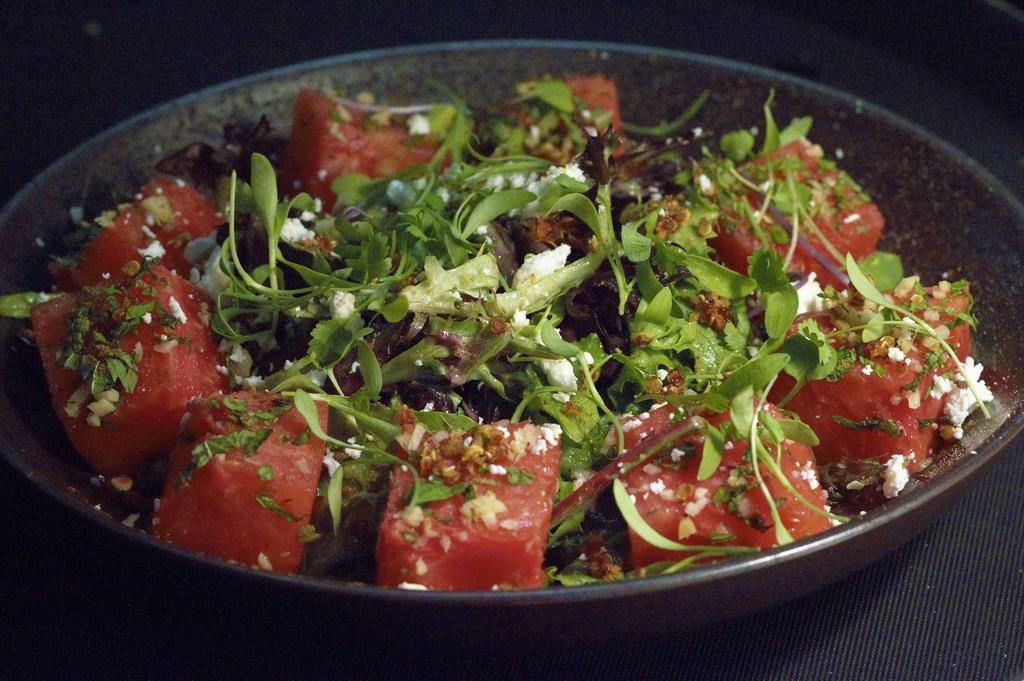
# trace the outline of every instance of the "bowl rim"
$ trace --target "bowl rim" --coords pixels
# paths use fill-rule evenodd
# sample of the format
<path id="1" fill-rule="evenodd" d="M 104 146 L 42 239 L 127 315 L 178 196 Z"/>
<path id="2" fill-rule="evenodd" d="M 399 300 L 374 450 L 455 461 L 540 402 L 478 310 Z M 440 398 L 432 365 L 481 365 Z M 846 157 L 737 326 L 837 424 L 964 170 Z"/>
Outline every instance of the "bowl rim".
<path id="1" fill-rule="evenodd" d="M 881 526 L 917 510 L 954 487 L 964 484 L 1000 456 L 1024 429 L 1024 410 L 1012 413 L 978 449 L 935 478 L 886 503 L 868 515 L 822 533 L 752 555 L 738 557 L 674 574 L 570 588 L 542 588 L 512 591 L 418 591 L 357 584 L 321 577 L 265 571 L 186 550 L 111 520 L 48 481 L 17 453 L 15 446 L 6 438 L 0 438 L 0 452 L 9 464 L 46 495 L 89 522 L 140 548 L 277 587 L 330 596 L 439 607 L 505 608 L 511 605 L 545 605 L 616 600 L 628 596 L 647 596 L 729 578 L 736 574 L 786 564 L 876 531 Z M 426 43 L 353 52 L 287 65 L 211 85 L 157 105 L 128 118 L 78 144 L 31 179 L 9 199 L 0 211 L 0 226 L 6 224 L 12 212 L 44 182 L 71 161 L 124 130 L 216 94 L 332 66 L 427 53 L 510 50 L 558 50 L 655 56 L 753 75 L 796 87 L 853 107 L 887 125 L 906 130 L 958 164 L 983 183 L 1009 211 L 1015 221 L 1024 228 L 1024 204 L 1000 179 L 949 142 L 892 112 L 852 94 L 762 66 L 680 50 L 634 44 L 582 40 L 504 39 Z"/>

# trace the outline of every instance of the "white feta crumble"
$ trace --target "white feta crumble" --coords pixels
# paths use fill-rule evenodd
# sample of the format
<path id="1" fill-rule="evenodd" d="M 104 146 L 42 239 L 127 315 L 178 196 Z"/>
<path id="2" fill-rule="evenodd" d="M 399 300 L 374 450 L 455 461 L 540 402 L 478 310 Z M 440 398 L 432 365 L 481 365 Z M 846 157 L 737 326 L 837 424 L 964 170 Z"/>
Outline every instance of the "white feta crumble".
<path id="1" fill-rule="evenodd" d="M 975 398 L 968 384 L 968 378 L 972 381 L 982 403 L 993 400 L 994 396 L 981 377 L 984 366 L 976 363 L 972 357 L 968 357 L 963 364 L 966 377 L 962 374 L 957 376 L 957 387 L 951 392 L 944 408 L 944 413 L 954 427 L 961 426 L 972 411 L 979 406 L 979 402 Z"/>
<path id="2" fill-rule="evenodd" d="M 861 369 L 861 373 L 867 376 L 872 375 L 874 371 L 873 366 L 869 364 L 865 364 Z"/>
<path id="3" fill-rule="evenodd" d="M 161 258 L 165 255 L 166 251 L 163 245 L 158 241 L 153 241 L 144 248 L 136 250 L 138 253 L 145 258 L 157 259 Z"/>
<path id="4" fill-rule="evenodd" d="M 528 325 L 529 323 L 528 317 L 525 311 L 521 310 L 516 310 L 513 315 L 512 321 L 513 327 L 523 327 Z"/>
<path id="5" fill-rule="evenodd" d="M 423 585 L 415 583 L 407 582 L 403 582 L 398 585 L 399 589 L 407 590 L 420 591 L 427 591 L 430 589 Z"/>
<path id="6" fill-rule="evenodd" d="M 701 193 L 706 196 L 710 196 L 714 194 L 715 188 L 713 182 L 704 174 L 700 174 L 697 179 Z"/>
<path id="7" fill-rule="evenodd" d="M 351 292 L 343 291 L 334 291 L 329 301 L 330 307 L 330 311 L 332 319 L 341 320 L 345 320 L 351 317 L 355 310 L 356 301 L 355 297 Z"/>
<path id="8" fill-rule="evenodd" d="M 290 243 L 298 243 L 310 240 L 315 238 L 316 233 L 305 227 L 299 219 L 295 218 L 287 218 L 282 227 L 280 236 L 283 241 Z"/>
<path id="9" fill-rule="evenodd" d="M 552 423 L 541 425 L 539 429 L 541 436 L 547 443 L 553 446 L 557 445 L 559 443 L 562 430 L 560 425 Z"/>
<path id="10" fill-rule="evenodd" d="M 418 113 L 410 116 L 407 120 L 407 128 L 410 135 L 417 136 L 427 135 L 430 134 L 431 130 L 429 119 L 426 115 Z"/>
<path id="11" fill-rule="evenodd" d="M 669 372 L 663 368 L 659 368 L 656 370 L 656 374 L 659 379 L 663 381 L 667 379 Z"/>
<path id="12" fill-rule="evenodd" d="M 581 182 L 586 182 L 587 180 L 585 175 L 579 166 L 572 161 L 564 166 L 554 166 L 550 168 L 545 175 L 544 178 L 552 180 L 564 175 L 573 180 Z"/>
<path id="13" fill-rule="evenodd" d="M 817 472 L 812 461 L 807 461 L 798 471 L 798 476 L 808 483 L 809 488 L 812 490 L 818 489 L 820 485 Z"/>
<path id="14" fill-rule="evenodd" d="M 507 475 L 508 471 L 505 467 L 500 465 L 491 463 L 489 466 L 489 473 L 497 475 Z"/>
<path id="15" fill-rule="evenodd" d="M 642 424 L 642 423 L 639 419 L 631 418 L 622 423 L 622 429 L 624 433 L 631 431 Z"/>
<path id="16" fill-rule="evenodd" d="M 658 479 L 650 483 L 649 488 L 652 493 L 660 495 L 666 490 L 666 484 L 662 479 Z"/>
<path id="17" fill-rule="evenodd" d="M 558 359 L 556 360 L 540 360 L 539 362 L 548 379 L 549 385 L 574 391 L 577 389 L 578 385 L 574 370 L 571 363 L 566 359 Z"/>
<path id="18" fill-rule="evenodd" d="M 188 319 L 180 304 L 174 296 L 170 296 L 168 303 L 169 310 L 171 314 L 176 320 L 182 324 L 187 323 Z"/>
<path id="19" fill-rule="evenodd" d="M 253 363 L 253 358 L 247 349 L 239 343 L 230 344 L 230 352 L 227 357 L 227 363 L 233 373 L 237 376 L 245 378 L 250 375 Z M 222 344 L 222 350 L 226 348 Z"/>
<path id="20" fill-rule="evenodd" d="M 230 284 L 230 279 L 221 268 L 220 261 L 221 250 L 219 246 L 215 246 L 209 254 L 195 283 L 210 299 L 215 301 L 221 292 L 225 290 Z"/>
<path id="21" fill-rule="evenodd" d="M 900 454 L 894 454 L 886 463 L 885 469 L 883 473 L 884 478 L 883 485 L 883 492 L 887 498 L 895 498 L 905 487 L 909 481 L 909 474 L 906 464 L 906 458 Z"/>
<path id="22" fill-rule="evenodd" d="M 707 489 L 703 487 L 699 487 L 694 490 L 693 497 L 693 501 L 687 503 L 684 507 L 684 511 L 688 516 L 693 517 L 697 516 L 708 504 L 711 500 Z"/>
<path id="23" fill-rule="evenodd" d="M 932 386 L 929 395 L 932 399 L 938 399 L 954 390 L 955 386 L 953 381 L 941 375 L 934 375 Z"/>
<path id="24" fill-rule="evenodd" d="M 673 463 L 679 463 L 685 456 L 685 452 L 682 450 L 677 448 L 673 448 L 670 453 L 670 457 Z"/>
<path id="25" fill-rule="evenodd" d="M 571 250 L 569 244 L 563 244 L 553 249 L 527 257 L 520 268 L 516 272 L 513 278 L 512 285 L 513 290 L 522 290 L 564 267 Z"/>
<path id="26" fill-rule="evenodd" d="M 247 388 L 253 388 L 259 386 L 264 380 L 263 376 L 256 375 L 243 378 L 238 382 L 242 385 Z"/>
<path id="27" fill-rule="evenodd" d="M 889 348 L 887 352 L 887 357 L 891 360 L 899 362 L 903 362 L 907 359 L 905 354 L 901 348 L 895 346 Z"/>
<path id="28" fill-rule="evenodd" d="M 798 299 L 798 306 L 797 315 L 801 314 L 819 312 L 825 309 L 824 305 L 824 301 L 819 295 L 822 290 L 820 284 L 816 281 L 817 275 L 812 272 L 807 277 L 807 279 L 801 287 L 797 289 Z"/>
<path id="29" fill-rule="evenodd" d="M 332 451 L 328 450 L 323 459 L 323 465 L 329 477 L 333 476 L 340 466 L 340 462 L 337 462 Z"/>

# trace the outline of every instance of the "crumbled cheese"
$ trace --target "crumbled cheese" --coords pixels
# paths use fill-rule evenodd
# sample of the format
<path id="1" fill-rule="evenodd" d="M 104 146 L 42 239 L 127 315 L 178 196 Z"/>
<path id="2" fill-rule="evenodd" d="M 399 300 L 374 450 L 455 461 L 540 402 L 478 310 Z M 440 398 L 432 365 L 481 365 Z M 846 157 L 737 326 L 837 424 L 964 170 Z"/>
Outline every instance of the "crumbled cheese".
<path id="1" fill-rule="evenodd" d="M 144 248 L 136 250 L 143 258 L 157 259 L 161 258 L 165 255 L 166 251 L 163 245 L 158 241 L 153 241 Z"/>
<path id="2" fill-rule="evenodd" d="M 542 369 L 545 373 L 551 386 L 575 391 L 578 386 L 574 370 L 571 363 L 567 359 L 547 360 L 539 360 Z"/>
<path id="3" fill-rule="evenodd" d="M 558 444 L 560 440 L 562 430 L 560 425 L 551 423 L 553 424 L 544 424 L 539 427 L 540 435 L 549 445 L 554 446 Z"/>
<path id="4" fill-rule="evenodd" d="M 663 368 L 659 368 L 656 370 L 656 374 L 659 379 L 663 381 L 667 379 L 669 372 Z"/>
<path id="5" fill-rule="evenodd" d="M 699 188 L 702 194 L 706 196 L 712 196 L 715 192 L 715 187 L 712 181 L 704 174 L 700 174 L 697 178 Z"/>
<path id="6" fill-rule="evenodd" d="M 966 376 L 960 373 L 957 377 L 958 386 L 951 392 L 944 408 L 944 413 L 954 427 L 961 426 L 969 415 L 979 404 L 968 386 L 967 378 L 972 380 L 982 402 L 988 402 L 994 399 L 992 392 L 981 378 L 984 367 L 974 361 L 973 357 L 968 357 L 963 364 Z"/>
<path id="7" fill-rule="evenodd" d="M 208 255 L 200 271 L 196 270 L 199 275 L 194 283 L 212 300 L 216 300 L 219 294 L 225 290 L 230 283 L 230 279 L 222 270 L 220 264 L 221 249 L 217 245 Z"/>
<path id="8" fill-rule="evenodd" d="M 666 484 L 663 480 L 659 479 L 650 483 L 649 488 L 652 493 L 660 495 L 666 490 Z"/>
<path id="9" fill-rule="evenodd" d="M 899 454 L 894 454 L 886 463 L 884 472 L 883 491 L 887 498 L 895 498 L 905 487 L 909 481 L 909 473 L 906 466 L 906 460 L 904 456 Z"/>
<path id="10" fill-rule="evenodd" d="M 340 463 L 338 463 L 334 457 L 334 452 L 328 449 L 323 458 L 323 465 L 329 477 L 333 476 L 336 471 L 340 468 Z"/>
<path id="11" fill-rule="evenodd" d="M 807 461 L 802 468 L 798 469 L 798 474 L 808 485 L 811 490 L 818 489 L 820 485 L 819 483 L 817 470 L 815 468 L 813 462 Z"/>
<path id="12" fill-rule="evenodd" d="M 571 250 L 568 244 L 562 244 L 556 248 L 526 257 L 522 265 L 516 272 L 513 278 L 512 285 L 513 290 L 521 290 L 554 273 L 564 267 Z"/>
<path id="13" fill-rule="evenodd" d="M 330 307 L 330 311 L 332 319 L 341 320 L 345 320 L 351 317 L 355 310 L 356 302 L 355 296 L 351 293 L 346 291 L 334 291 L 329 301 Z"/>
<path id="14" fill-rule="evenodd" d="M 843 224 L 851 224 L 861 219 L 860 213 L 852 213 L 848 215 L 843 219 Z"/>
<path id="15" fill-rule="evenodd" d="M 171 314 L 179 323 L 183 324 L 187 323 L 188 319 L 180 304 L 174 296 L 170 296 L 168 303 L 169 310 Z"/>
<path id="16" fill-rule="evenodd" d="M 273 567 L 271 562 L 264 552 L 260 552 L 257 557 L 257 565 L 260 569 L 268 571 L 272 571 Z"/>
<path id="17" fill-rule="evenodd" d="M 888 348 L 887 355 L 889 359 L 894 361 L 903 362 L 907 359 L 905 354 L 901 348 L 895 346 Z"/>
<path id="18" fill-rule="evenodd" d="M 507 475 L 508 471 L 505 467 L 500 465 L 491 463 L 489 466 L 489 473 L 497 475 Z"/>
<path id="19" fill-rule="evenodd" d="M 872 375 L 874 371 L 873 366 L 869 364 L 865 364 L 861 369 L 861 373 L 867 376 Z"/>
<path id="20" fill-rule="evenodd" d="M 953 381 L 941 375 L 934 375 L 932 386 L 929 396 L 933 399 L 938 399 L 953 391 L 955 386 Z"/>
<path id="21" fill-rule="evenodd" d="M 562 166 L 555 166 L 550 168 L 545 175 L 545 178 L 551 180 L 563 175 L 579 182 L 587 182 L 586 177 L 582 170 L 575 162 Z"/>
<path id="22" fill-rule="evenodd" d="M 621 424 L 623 432 L 629 432 L 642 424 L 642 423 L 639 419 L 631 418 Z"/>
<path id="23" fill-rule="evenodd" d="M 241 379 L 240 384 L 247 388 L 251 388 L 256 387 L 261 384 L 265 379 L 261 376 L 257 375 L 252 375 L 252 376 Z"/>
<path id="24" fill-rule="evenodd" d="M 488 491 L 483 495 L 479 495 L 470 500 L 463 503 L 460 511 L 462 516 L 472 521 L 481 521 L 489 529 L 495 529 L 498 525 L 497 516 L 507 510 L 507 506 L 499 499 L 495 495 L 493 491 Z"/>
<path id="25" fill-rule="evenodd" d="M 677 448 L 673 448 L 670 453 L 671 460 L 675 463 L 679 463 L 686 455 L 684 451 Z"/>
<path id="26" fill-rule="evenodd" d="M 239 343 L 234 343 L 229 345 L 231 351 L 227 357 L 228 365 L 234 374 L 241 377 L 249 377 L 253 363 L 251 355 L 246 348 Z M 224 349 L 223 343 L 220 349 Z"/>
<path id="27" fill-rule="evenodd" d="M 407 128 L 410 135 L 417 136 L 427 135 L 431 133 L 430 121 L 426 115 L 417 113 L 410 116 L 407 121 Z"/>
<path id="28" fill-rule="evenodd" d="M 797 314 L 801 314 L 819 312 L 825 309 L 824 305 L 824 301 L 819 295 L 822 290 L 820 284 L 816 281 L 817 275 L 812 272 L 807 277 L 807 279 L 801 287 L 797 289 L 798 301 L 798 307 Z"/>
<path id="29" fill-rule="evenodd" d="M 693 501 L 686 503 L 684 511 L 688 516 L 693 517 L 697 516 L 708 504 L 711 500 L 707 489 L 703 487 L 699 487 L 694 490 L 693 497 Z"/>
<path id="30" fill-rule="evenodd" d="M 283 224 L 280 236 L 285 242 L 294 243 L 299 243 L 310 240 L 315 238 L 316 233 L 304 226 L 301 221 L 295 218 L 287 218 Z"/>

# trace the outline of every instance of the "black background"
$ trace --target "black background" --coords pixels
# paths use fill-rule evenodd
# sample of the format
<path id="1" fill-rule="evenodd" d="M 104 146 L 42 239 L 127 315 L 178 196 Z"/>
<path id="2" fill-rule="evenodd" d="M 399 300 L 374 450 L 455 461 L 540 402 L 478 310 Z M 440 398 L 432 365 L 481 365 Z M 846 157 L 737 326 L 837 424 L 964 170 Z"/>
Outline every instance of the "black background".
<path id="1" fill-rule="evenodd" d="M 693 633 L 653 641 L 637 630 L 635 639 L 596 649 L 543 650 L 542 642 L 509 642 L 508 653 L 473 654 L 457 647 L 431 654 L 390 646 L 348 645 L 352 632 L 333 630 L 329 612 L 294 612 L 278 601 L 164 562 L 157 555 L 118 543 L 45 498 L 3 463 L 0 471 L 0 677 L 140 678 L 244 675 L 275 678 L 328 675 L 339 678 L 484 677 L 859 679 L 1003 679 L 1024 677 L 1024 457 L 1020 443 L 985 475 L 978 489 L 902 550 L 833 587 L 773 611 Z M 128 2 L 41 6 L 5 6 L 0 12 L 0 200 L 5 200 L 42 168 L 81 141 L 133 113 L 204 86 L 289 63 L 351 51 L 413 43 L 504 37 L 592 39 L 658 45 L 754 62 L 839 87 L 896 111 L 967 151 L 1017 192 L 1024 193 L 1024 12 L 1002 3 L 794 3 L 686 2 L 642 5 L 616 2 L 474 5 L 363 3 L 232 5 L 230 10 L 194 4 Z"/>

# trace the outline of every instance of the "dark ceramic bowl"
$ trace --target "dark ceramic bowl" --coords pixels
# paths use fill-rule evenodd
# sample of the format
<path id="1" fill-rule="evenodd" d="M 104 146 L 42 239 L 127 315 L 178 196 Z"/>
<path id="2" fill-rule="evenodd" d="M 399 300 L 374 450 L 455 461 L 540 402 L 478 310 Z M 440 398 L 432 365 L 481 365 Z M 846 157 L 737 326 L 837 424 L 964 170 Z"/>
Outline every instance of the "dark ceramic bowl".
<path id="1" fill-rule="evenodd" d="M 845 168 L 875 197 L 888 221 L 884 247 L 901 253 L 909 269 L 931 281 L 948 272 L 971 279 L 981 322 L 975 352 L 998 399 L 992 420 L 976 425 L 959 445 L 943 451 L 932 475 L 886 505 L 837 529 L 774 550 L 670 576 L 589 587 L 501 593 L 429 593 L 379 589 L 317 579 L 260 572 L 180 550 L 122 525 L 62 436 L 29 350 L 16 337 L 17 323 L 0 320 L 0 450 L 10 463 L 57 501 L 96 521 L 97 531 L 115 532 L 138 547 L 268 592 L 333 610 L 339 629 L 401 638 L 440 639 L 467 644 L 487 643 L 497 631 L 520 640 L 575 641 L 680 631 L 780 603 L 834 582 L 893 550 L 969 489 L 980 471 L 994 462 L 1024 424 L 1024 356 L 1020 320 L 1024 320 L 1024 208 L 997 180 L 955 149 L 892 114 L 844 94 L 763 69 L 672 51 L 612 45 L 520 42 L 428 46 L 357 54 L 292 67 L 211 88 L 139 115 L 79 147 L 49 168 L 16 195 L 0 215 L 0 293 L 47 286 L 45 251 L 36 245 L 37 236 L 51 244 L 65 227 L 67 208 L 141 183 L 164 153 L 197 139 L 217 140 L 226 119 L 253 119 L 266 112 L 281 130 L 289 122 L 292 99 L 299 87 L 331 85 L 349 96 L 368 89 L 392 104 L 434 100 L 442 83 L 477 104 L 505 96 L 515 82 L 547 73 L 561 75 L 602 72 L 618 80 L 625 119 L 646 124 L 673 117 L 705 87 L 713 93 L 695 123 L 716 134 L 761 123 L 761 106 L 770 87 L 776 87 L 775 113 L 780 122 L 798 114 L 814 116 L 813 138 L 831 154 L 842 148 Z"/>

